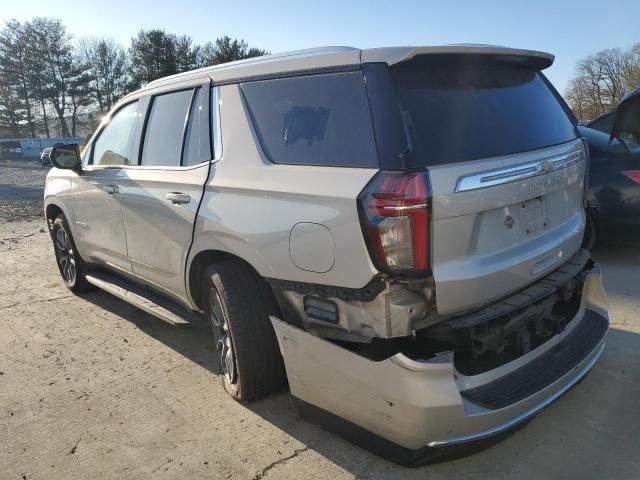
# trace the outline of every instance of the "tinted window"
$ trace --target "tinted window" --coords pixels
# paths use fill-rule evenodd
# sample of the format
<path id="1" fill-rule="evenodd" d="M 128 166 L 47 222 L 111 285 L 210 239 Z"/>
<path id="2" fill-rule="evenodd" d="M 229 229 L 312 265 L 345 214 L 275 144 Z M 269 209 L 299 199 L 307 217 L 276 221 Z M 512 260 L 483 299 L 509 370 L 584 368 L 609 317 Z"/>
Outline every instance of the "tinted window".
<path id="1" fill-rule="evenodd" d="M 377 158 L 368 104 L 361 72 L 342 73 L 290 78 L 244 83 L 242 88 L 264 150 L 271 160 L 276 163 L 365 167 L 377 167 Z"/>
<path id="2" fill-rule="evenodd" d="M 194 165 L 211 159 L 211 155 L 209 139 L 209 117 L 208 102 L 206 98 L 208 89 L 199 88 L 196 92 L 196 96 L 191 108 L 190 118 L 184 148 L 182 165 Z"/>
<path id="3" fill-rule="evenodd" d="M 603 132 L 609 135 L 613 129 L 613 125 L 615 117 L 613 112 L 601 116 L 586 125 L 590 128 Z"/>
<path id="4" fill-rule="evenodd" d="M 436 61 L 422 64 L 402 64 L 392 69 L 398 88 L 400 104 L 413 147 L 412 162 L 421 165 L 432 165 L 472 160 L 533 150 L 565 142 L 577 137 L 573 125 L 563 108 L 540 74 L 532 70 L 515 66 L 486 62 L 469 64 Z"/>
<path id="5" fill-rule="evenodd" d="M 116 112 L 102 131 L 94 144 L 92 162 L 95 165 L 128 165 L 131 163 L 129 158 L 130 150 L 130 142 L 133 135 L 138 118 L 137 111 L 138 102 L 136 101 L 127 105 Z"/>
<path id="6" fill-rule="evenodd" d="M 179 166 L 180 163 L 185 124 L 194 90 L 186 90 L 153 97 L 151 108 L 147 122 L 141 160 L 141 165 L 168 166 Z"/>

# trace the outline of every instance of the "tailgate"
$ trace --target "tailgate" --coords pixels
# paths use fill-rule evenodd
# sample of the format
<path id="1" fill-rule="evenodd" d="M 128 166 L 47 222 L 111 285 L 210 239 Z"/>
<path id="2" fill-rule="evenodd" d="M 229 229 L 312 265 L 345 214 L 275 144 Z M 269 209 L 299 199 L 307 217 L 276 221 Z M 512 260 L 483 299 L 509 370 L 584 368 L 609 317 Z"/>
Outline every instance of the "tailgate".
<path id="1" fill-rule="evenodd" d="M 467 53 L 433 55 L 423 54 L 391 67 L 408 139 L 406 168 L 428 168 L 432 189 L 431 266 L 435 281 L 437 310 L 444 315 L 480 307 L 525 287 L 559 266 L 573 255 L 580 246 L 584 227 L 583 186 L 586 163 L 583 145 L 569 116 L 558 99 L 558 95 L 539 70 L 545 66 L 511 54 L 496 55 L 490 51 L 483 55 L 475 50 Z"/>
<path id="2" fill-rule="evenodd" d="M 519 154 L 431 167 L 430 172 L 433 191 L 432 265 L 436 288 L 437 309 L 440 314 L 454 313 L 478 307 L 510 294 L 529 285 L 564 263 L 580 248 L 584 229 L 583 186 L 586 165 L 582 141 L 575 140 L 556 146 Z"/>

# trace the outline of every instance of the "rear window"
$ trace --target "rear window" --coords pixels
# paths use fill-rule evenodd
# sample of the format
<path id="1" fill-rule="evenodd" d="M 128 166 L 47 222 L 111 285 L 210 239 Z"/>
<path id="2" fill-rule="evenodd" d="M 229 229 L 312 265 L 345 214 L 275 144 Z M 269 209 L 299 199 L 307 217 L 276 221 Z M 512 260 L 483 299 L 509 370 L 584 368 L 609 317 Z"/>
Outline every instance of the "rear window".
<path id="1" fill-rule="evenodd" d="M 610 134 L 613 129 L 613 125 L 615 117 L 613 112 L 601 116 L 592 121 L 585 126 L 602 132 L 608 134 Z"/>
<path id="2" fill-rule="evenodd" d="M 416 167 L 452 163 L 529 151 L 565 142 L 576 138 L 575 127 L 539 72 L 518 66 L 486 62 L 470 64 L 435 61 L 418 64 L 401 64 L 392 68 L 405 125 L 411 139 L 412 161 Z"/>
<path id="3" fill-rule="evenodd" d="M 378 167 L 377 155 L 368 102 L 362 72 L 353 72 L 297 77 L 244 83 L 241 87 L 262 146 L 269 159 L 275 163 L 351 167 Z"/>

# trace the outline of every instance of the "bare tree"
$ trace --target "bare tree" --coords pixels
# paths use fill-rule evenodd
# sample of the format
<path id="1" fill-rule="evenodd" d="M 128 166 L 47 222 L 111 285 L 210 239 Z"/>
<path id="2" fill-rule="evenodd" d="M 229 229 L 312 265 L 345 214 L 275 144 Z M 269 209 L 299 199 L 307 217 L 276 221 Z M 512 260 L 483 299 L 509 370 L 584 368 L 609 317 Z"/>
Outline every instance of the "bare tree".
<path id="1" fill-rule="evenodd" d="M 579 61 L 576 67 L 576 72 L 565 93 L 565 97 L 578 118 L 582 120 L 588 120 L 614 109 L 619 103 L 626 92 L 640 86 L 640 43 L 628 50 L 616 49 L 604 50 Z"/>
<path id="2" fill-rule="evenodd" d="M 127 56 L 123 48 L 110 38 L 103 38 L 85 37 L 79 41 L 77 45 L 78 57 L 80 61 L 88 65 L 88 73 L 91 77 L 91 87 L 101 113 L 109 111 L 118 100 L 126 93 L 127 77 Z"/>
<path id="3" fill-rule="evenodd" d="M 128 53 L 111 39 L 86 37 L 75 44 L 60 19 L 37 17 L 25 22 L 10 20 L 0 31 L 0 135 L 33 136 L 44 133 L 48 137 L 57 130 L 62 136 L 76 135 L 84 118 L 94 118 L 96 113 L 109 111 L 118 100 L 131 88 L 136 88 L 157 78 L 205 66 L 266 54 L 266 50 L 250 48 L 245 41 L 223 36 L 199 46 L 187 35 L 176 35 L 160 29 L 142 30 L 132 40 Z"/>
<path id="4" fill-rule="evenodd" d="M 638 42 L 630 49 L 631 63 L 629 67 L 629 71 L 626 73 L 627 82 L 627 86 L 629 90 L 635 87 L 640 86 L 640 42 Z"/>

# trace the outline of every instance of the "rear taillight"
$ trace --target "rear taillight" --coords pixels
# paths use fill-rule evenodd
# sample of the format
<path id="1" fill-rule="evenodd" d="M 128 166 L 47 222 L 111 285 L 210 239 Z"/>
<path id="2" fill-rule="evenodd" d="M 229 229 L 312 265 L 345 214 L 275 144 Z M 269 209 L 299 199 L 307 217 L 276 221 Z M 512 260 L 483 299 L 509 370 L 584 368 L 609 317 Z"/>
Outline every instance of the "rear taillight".
<path id="1" fill-rule="evenodd" d="M 428 173 L 425 171 L 409 173 L 403 172 L 381 171 L 370 182 L 358 198 L 361 218 L 368 247 L 375 264 L 381 270 L 390 274 L 424 274 L 430 272 L 430 208 L 431 194 Z"/>
<path id="2" fill-rule="evenodd" d="M 622 171 L 622 174 L 626 176 L 626 177 L 639 184 L 640 184 L 640 170 L 632 170 L 628 171 Z"/>

